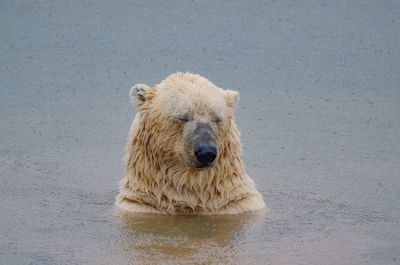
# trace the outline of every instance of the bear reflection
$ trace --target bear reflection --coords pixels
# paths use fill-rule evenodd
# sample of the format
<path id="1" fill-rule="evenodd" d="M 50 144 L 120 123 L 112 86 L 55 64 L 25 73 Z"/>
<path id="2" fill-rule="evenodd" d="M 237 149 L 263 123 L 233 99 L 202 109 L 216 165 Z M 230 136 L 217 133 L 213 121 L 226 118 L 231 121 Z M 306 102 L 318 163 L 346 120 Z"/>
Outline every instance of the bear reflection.
<path id="1" fill-rule="evenodd" d="M 134 214 L 119 210 L 116 211 L 122 221 L 122 227 L 121 231 L 123 239 L 122 243 L 132 264 L 179 264 L 189 262 L 199 264 L 209 263 L 226 264 L 239 264 L 240 260 L 244 258 L 243 251 L 241 251 L 241 244 L 245 241 L 246 231 L 250 229 L 254 229 L 260 222 L 265 212 L 258 212 L 249 214 L 235 215 L 211 216 L 181 216 L 159 215 Z"/>

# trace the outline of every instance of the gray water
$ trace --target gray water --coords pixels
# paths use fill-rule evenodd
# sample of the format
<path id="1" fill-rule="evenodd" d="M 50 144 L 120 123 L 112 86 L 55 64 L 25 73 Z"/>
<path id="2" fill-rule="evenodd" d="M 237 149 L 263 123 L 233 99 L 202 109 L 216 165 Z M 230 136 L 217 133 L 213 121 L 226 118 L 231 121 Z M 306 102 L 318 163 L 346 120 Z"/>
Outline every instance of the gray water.
<path id="1" fill-rule="evenodd" d="M 3 1 L 0 6 L 0 264 L 312 264 L 400 264 L 400 1 L 230 1 L 164 1 L 160 3 L 145 1 Z M 122 162 L 125 140 L 135 113 L 129 102 L 128 90 L 135 83 L 155 84 L 169 74 L 179 70 L 200 73 L 222 88 L 239 90 L 241 99 L 235 115 L 242 134 L 246 170 L 255 181 L 269 208 L 269 213 L 237 216 L 191 217 L 128 215 L 116 212 L 113 203 L 123 171 Z"/>

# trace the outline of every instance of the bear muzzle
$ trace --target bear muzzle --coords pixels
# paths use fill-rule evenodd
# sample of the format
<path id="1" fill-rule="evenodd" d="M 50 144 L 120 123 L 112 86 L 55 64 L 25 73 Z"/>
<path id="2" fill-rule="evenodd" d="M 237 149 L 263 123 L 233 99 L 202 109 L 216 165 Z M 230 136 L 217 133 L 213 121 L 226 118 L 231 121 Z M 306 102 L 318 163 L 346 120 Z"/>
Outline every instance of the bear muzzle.
<path id="1" fill-rule="evenodd" d="M 198 168 L 202 168 L 211 166 L 217 156 L 216 137 L 210 125 L 206 123 L 198 122 L 193 134 L 193 138 L 192 139 L 194 144 L 193 147 L 194 157 L 196 161 L 194 167 Z"/>

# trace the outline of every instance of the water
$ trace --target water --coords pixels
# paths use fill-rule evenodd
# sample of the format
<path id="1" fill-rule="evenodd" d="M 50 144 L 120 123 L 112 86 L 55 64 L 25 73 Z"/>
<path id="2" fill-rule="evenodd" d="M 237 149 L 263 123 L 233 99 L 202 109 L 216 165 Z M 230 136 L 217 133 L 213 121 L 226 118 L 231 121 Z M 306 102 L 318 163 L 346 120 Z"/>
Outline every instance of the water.
<path id="1" fill-rule="evenodd" d="M 0 210 L 0 264 L 358 264 L 399 264 L 400 243 L 400 64 L 399 2 L 376 3 L 372 1 L 354 2 L 255 2 L 237 1 L 230 3 L 168 1 L 162 4 L 145 1 L 115 3 L 108 1 L 3 1 L 0 5 Z M 269 212 L 232 216 L 178 216 L 132 215 L 115 211 L 113 204 L 123 172 L 122 161 L 125 141 L 135 112 L 129 103 L 128 90 L 135 82 L 154 84 L 176 70 L 200 73 L 221 87 L 240 91 L 240 101 L 235 115 L 241 132 L 246 169 L 264 197 Z"/>

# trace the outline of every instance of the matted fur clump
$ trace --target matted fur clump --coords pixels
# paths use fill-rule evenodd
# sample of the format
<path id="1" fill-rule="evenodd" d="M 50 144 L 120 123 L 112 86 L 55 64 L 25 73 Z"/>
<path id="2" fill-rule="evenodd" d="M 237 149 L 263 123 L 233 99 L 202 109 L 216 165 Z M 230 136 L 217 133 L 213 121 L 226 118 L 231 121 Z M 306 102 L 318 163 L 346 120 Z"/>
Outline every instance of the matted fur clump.
<path id="1" fill-rule="evenodd" d="M 119 208 L 134 212 L 173 214 L 235 214 L 264 208 L 265 204 L 253 181 L 245 172 L 241 157 L 241 147 L 238 130 L 234 121 L 233 113 L 238 101 L 238 92 L 220 89 L 203 77 L 194 74 L 178 72 L 169 76 L 159 84 L 152 87 L 141 84 L 134 85 L 130 92 L 131 101 L 138 110 L 131 128 L 127 144 L 125 160 L 125 176 L 120 183 L 120 192 L 116 199 L 116 204 Z"/>

